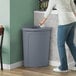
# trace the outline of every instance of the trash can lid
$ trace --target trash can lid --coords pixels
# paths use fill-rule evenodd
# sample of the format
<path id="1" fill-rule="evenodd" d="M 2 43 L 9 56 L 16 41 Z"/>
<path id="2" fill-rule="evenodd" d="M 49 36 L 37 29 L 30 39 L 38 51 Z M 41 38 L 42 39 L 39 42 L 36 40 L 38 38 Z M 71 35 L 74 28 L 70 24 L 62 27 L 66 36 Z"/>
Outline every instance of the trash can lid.
<path id="1" fill-rule="evenodd" d="M 35 26 L 31 27 L 25 27 L 21 29 L 24 31 L 32 32 L 37 31 L 51 31 L 52 28 L 50 27 L 42 27 L 42 28 L 38 26 Z"/>

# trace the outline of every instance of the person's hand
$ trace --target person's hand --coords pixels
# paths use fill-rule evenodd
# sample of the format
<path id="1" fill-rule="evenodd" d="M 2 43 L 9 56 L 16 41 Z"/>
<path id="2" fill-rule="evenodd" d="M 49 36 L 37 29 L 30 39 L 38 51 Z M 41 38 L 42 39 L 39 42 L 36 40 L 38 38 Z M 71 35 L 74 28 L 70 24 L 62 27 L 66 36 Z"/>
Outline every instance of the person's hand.
<path id="1" fill-rule="evenodd" d="M 0 29 L 1 28 L 4 26 L 0 25 Z"/>
<path id="2" fill-rule="evenodd" d="M 47 18 L 43 18 L 39 23 L 40 26 L 44 24 Z"/>

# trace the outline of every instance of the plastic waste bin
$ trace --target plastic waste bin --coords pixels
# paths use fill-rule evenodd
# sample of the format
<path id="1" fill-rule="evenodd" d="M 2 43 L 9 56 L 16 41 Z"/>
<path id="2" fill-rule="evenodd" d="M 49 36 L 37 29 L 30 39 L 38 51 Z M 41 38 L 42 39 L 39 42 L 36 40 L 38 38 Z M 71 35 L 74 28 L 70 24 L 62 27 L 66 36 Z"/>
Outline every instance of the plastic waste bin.
<path id="1" fill-rule="evenodd" d="M 48 66 L 49 64 L 49 59 L 50 45 L 50 40 L 51 32 L 51 28 L 47 28 L 47 27 L 42 28 L 34 26 L 35 27 L 28 27 L 22 28 L 23 42 L 23 48 L 24 62 L 24 67 L 33 67 Z"/>

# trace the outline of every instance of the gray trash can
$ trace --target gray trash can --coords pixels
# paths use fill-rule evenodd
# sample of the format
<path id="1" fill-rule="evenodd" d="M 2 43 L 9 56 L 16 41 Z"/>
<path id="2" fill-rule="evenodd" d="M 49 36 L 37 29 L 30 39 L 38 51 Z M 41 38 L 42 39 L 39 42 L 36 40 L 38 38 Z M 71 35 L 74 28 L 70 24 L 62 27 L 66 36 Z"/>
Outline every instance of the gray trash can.
<path id="1" fill-rule="evenodd" d="M 34 26 L 35 27 L 28 27 L 22 28 L 23 42 L 23 47 L 24 61 L 24 66 L 27 67 L 35 67 L 44 66 L 48 66 L 49 64 L 49 58 L 50 46 L 50 42 L 51 28 L 46 28 L 48 27 L 44 28 L 46 27 L 42 28 L 38 27 Z"/>

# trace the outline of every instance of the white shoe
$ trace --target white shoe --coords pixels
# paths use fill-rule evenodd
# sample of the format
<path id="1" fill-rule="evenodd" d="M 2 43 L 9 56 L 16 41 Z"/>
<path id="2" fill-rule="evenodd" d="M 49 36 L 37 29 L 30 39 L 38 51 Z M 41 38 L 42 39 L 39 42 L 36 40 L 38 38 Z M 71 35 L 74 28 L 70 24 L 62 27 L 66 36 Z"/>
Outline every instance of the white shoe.
<path id="1" fill-rule="evenodd" d="M 75 71 L 76 71 L 76 66 L 72 67 L 71 66 L 70 70 Z"/>
<path id="2" fill-rule="evenodd" d="M 53 71 L 56 72 L 68 72 L 68 70 L 61 70 L 58 68 L 54 68 Z"/>

